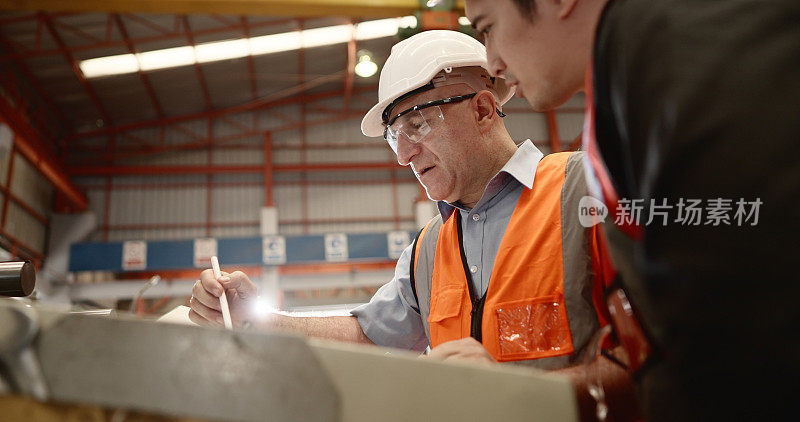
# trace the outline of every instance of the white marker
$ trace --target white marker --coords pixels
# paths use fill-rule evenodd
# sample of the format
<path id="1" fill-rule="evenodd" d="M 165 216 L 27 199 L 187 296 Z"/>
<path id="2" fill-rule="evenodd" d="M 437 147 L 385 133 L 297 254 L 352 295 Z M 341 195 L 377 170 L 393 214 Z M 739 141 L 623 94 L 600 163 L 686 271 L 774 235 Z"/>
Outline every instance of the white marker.
<path id="1" fill-rule="evenodd" d="M 220 297 L 220 303 L 223 317 L 224 325 L 227 329 L 233 329 L 227 298 L 223 287 L 223 293 Z M 211 258 L 212 268 L 214 273 L 215 279 L 219 279 L 222 276 L 219 263 L 217 256 L 212 256 Z"/>

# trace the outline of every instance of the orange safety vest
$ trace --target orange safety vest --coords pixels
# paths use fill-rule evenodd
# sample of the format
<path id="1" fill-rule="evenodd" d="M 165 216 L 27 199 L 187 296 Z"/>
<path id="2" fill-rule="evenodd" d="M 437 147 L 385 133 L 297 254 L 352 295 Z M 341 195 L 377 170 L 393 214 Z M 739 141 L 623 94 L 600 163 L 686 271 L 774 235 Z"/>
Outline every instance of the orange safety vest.
<path id="1" fill-rule="evenodd" d="M 431 348 L 446 342 L 476 335 L 490 354 L 499 362 L 538 359 L 571 354 L 575 351 L 564 296 L 564 253 L 576 253 L 590 260 L 595 281 L 591 291 L 599 325 L 605 325 L 609 319 L 602 302 L 603 287 L 610 282 L 614 272 L 603 246 L 597 227 L 577 229 L 590 231 L 588 244 L 581 251 L 564 251 L 562 237 L 562 190 L 569 153 L 547 155 L 538 165 L 533 189 L 523 189 L 499 247 L 486 294 L 480 299 L 470 291 L 470 277 L 461 251 L 459 211 L 454 212 L 439 228 L 430 286 L 430 303 L 428 317 L 429 336 Z M 575 214 L 565 216 L 577 220 L 578 208 L 577 202 L 573 208 Z M 419 240 L 414 255 L 419 257 Z M 425 237 L 426 227 L 419 237 Z"/>

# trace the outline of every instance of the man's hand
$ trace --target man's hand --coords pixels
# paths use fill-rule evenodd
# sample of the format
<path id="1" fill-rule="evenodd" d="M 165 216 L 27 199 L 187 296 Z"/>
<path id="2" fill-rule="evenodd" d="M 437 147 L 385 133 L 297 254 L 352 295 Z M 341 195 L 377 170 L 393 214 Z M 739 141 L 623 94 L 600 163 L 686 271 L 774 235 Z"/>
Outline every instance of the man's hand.
<path id="1" fill-rule="evenodd" d="M 432 349 L 429 355 L 430 357 L 442 359 L 446 360 L 451 359 L 459 359 L 482 362 L 489 363 L 497 363 L 480 342 L 471 337 L 461 339 L 444 343 Z"/>
<path id="2" fill-rule="evenodd" d="M 223 322 L 219 298 L 224 291 L 227 295 L 232 321 L 235 326 L 241 325 L 244 321 L 250 319 L 253 313 L 253 307 L 258 291 L 257 287 L 242 271 L 236 271 L 232 273 L 221 272 L 222 276 L 216 280 L 212 269 L 202 271 L 200 278 L 193 287 L 189 316 L 190 320 L 200 325 L 211 325 L 222 326 Z"/>

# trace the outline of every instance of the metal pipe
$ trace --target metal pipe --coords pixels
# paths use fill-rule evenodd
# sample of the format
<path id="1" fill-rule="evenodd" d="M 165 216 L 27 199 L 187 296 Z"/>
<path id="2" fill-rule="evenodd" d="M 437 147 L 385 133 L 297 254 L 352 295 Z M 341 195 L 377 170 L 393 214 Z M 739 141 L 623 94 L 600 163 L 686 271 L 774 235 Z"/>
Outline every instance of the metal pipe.
<path id="1" fill-rule="evenodd" d="M 0 262 L 0 296 L 5 296 L 20 297 L 29 296 L 34 290 L 36 278 L 34 264 L 30 261 L 13 261 L 9 262 Z"/>

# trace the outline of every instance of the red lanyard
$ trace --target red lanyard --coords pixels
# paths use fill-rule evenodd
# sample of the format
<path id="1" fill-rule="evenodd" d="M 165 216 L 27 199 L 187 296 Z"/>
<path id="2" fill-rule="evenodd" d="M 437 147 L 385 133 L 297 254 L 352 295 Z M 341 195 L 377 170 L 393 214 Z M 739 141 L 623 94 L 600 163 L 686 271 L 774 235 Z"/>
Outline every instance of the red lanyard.
<path id="1" fill-rule="evenodd" d="M 618 217 L 619 211 L 617 206 L 619 198 L 604 163 L 596 142 L 595 119 L 595 111 L 593 95 L 593 69 L 591 60 L 587 66 L 585 85 L 585 94 L 586 108 L 582 139 L 583 147 L 588 157 L 591 168 L 592 177 L 599 183 L 604 202 L 609 212 L 609 216 L 615 220 L 607 223 L 614 224 L 614 221 L 621 221 L 617 226 L 623 233 L 635 240 L 641 239 L 643 232 L 642 227 L 627 219 Z"/>

